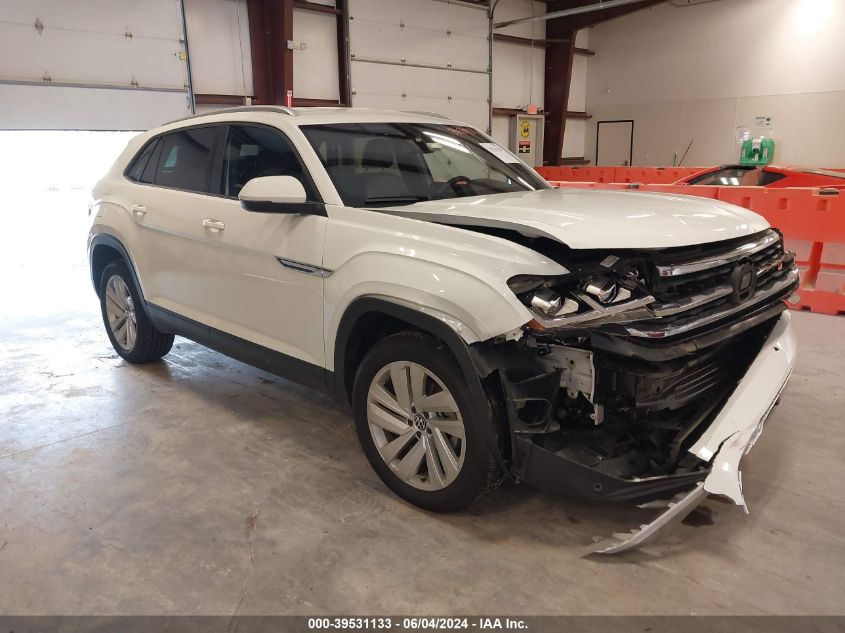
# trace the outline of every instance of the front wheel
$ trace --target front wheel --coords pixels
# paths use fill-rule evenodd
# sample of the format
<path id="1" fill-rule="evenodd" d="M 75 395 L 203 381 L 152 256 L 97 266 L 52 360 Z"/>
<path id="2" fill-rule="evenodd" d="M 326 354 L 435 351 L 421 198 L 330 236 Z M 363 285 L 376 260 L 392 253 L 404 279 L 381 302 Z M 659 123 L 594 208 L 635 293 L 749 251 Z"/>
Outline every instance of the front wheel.
<path id="1" fill-rule="evenodd" d="M 126 360 L 132 363 L 143 363 L 158 359 L 169 352 L 174 342 L 174 335 L 160 332 L 152 324 L 144 311 L 140 293 L 136 287 L 125 263 L 118 260 L 107 265 L 101 277 L 100 294 L 101 310 L 104 324 L 111 343 L 117 353 Z"/>
<path id="2" fill-rule="evenodd" d="M 501 479 L 491 450 L 484 443 L 479 425 L 493 424 L 492 413 L 484 419 L 474 419 L 470 405 L 469 391 L 455 359 L 439 340 L 417 333 L 401 333 L 384 338 L 367 353 L 356 374 L 353 397 L 357 433 L 363 449 L 372 467 L 388 487 L 401 497 L 422 508 L 438 512 L 457 511 L 496 487 Z"/>

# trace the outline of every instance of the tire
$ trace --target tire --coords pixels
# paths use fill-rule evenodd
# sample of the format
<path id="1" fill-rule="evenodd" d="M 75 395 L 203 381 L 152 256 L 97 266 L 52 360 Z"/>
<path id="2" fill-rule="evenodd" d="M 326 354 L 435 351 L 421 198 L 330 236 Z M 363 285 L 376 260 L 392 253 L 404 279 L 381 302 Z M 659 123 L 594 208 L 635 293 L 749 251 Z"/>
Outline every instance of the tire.
<path id="1" fill-rule="evenodd" d="M 128 268 L 122 260 L 116 260 L 106 266 L 100 280 L 100 301 L 102 318 L 109 339 L 116 352 L 129 363 L 144 363 L 159 359 L 169 352 L 174 342 L 174 335 L 162 333 L 153 326 L 143 308 L 144 304 L 140 292 L 136 287 Z"/>
<path id="2" fill-rule="evenodd" d="M 367 353 L 358 368 L 353 389 L 353 404 L 356 428 L 360 443 L 372 467 L 386 485 L 400 497 L 421 508 L 435 512 L 453 512 L 464 508 L 499 485 L 501 476 L 493 456 L 480 432 L 481 424 L 495 424 L 491 408 L 485 419 L 475 419 L 471 411 L 469 390 L 457 362 L 442 341 L 413 331 L 391 335 L 381 340 Z M 394 381 L 407 387 L 403 394 L 396 390 Z"/>

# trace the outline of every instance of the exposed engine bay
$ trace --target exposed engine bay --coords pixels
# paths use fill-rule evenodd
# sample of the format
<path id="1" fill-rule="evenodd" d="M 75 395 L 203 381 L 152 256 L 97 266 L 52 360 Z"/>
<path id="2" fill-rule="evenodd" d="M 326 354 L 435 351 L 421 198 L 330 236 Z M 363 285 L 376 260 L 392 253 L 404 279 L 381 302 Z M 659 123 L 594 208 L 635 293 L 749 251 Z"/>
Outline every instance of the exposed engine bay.
<path id="1" fill-rule="evenodd" d="M 698 247 L 639 252 L 565 253 L 563 248 L 546 248 L 546 254 L 567 255 L 559 261 L 572 273 L 556 278 L 517 277 L 509 281 L 512 289 L 535 316 L 517 340 L 503 340 L 473 349 L 480 374 L 490 388 L 499 389 L 508 410 L 513 473 L 541 487 L 598 499 L 646 502 L 693 488 L 707 477 L 713 464 L 690 451 L 711 425 L 758 356 L 786 307 L 783 301 L 797 288 L 798 276 L 793 253 L 784 252 L 781 236 L 772 229 L 748 238 Z"/>

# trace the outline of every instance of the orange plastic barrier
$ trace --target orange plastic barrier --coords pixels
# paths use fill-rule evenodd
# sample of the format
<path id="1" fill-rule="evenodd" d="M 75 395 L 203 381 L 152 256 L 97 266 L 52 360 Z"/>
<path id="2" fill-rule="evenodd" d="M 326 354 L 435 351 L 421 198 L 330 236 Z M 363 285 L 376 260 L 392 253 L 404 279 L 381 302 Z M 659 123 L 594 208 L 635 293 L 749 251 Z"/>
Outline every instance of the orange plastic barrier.
<path id="1" fill-rule="evenodd" d="M 706 185 L 692 187 L 687 185 L 657 184 L 648 184 L 639 186 L 639 190 L 657 193 L 662 193 L 678 195 L 693 195 L 697 197 L 702 197 L 716 199 L 721 187 Z"/>
<path id="2" fill-rule="evenodd" d="M 628 183 L 632 183 L 637 182 L 645 184 L 670 184 L 701 170 L 701 168 L 691 167 L 616 167 L 615 182 Z"/>
<path id="3" fill-rule="evenodd" d="M 546 179 L 552 181 L 602 182 L 616 182 L 616 167 L 598 167 L 536 167 L 535 170 Z"/>
<path id="4" fill-rule="evenodd" d="M 753 210 L 766 218 L 770 224 L 783 232 L 787 248 L 795 251 L 802 278 L 799 291 L 800 299 L 796 307 L 832 315 L 845 312 L 845 192 L 833 189 L 796 188 L 770 189 L 755 187 L 720 187 L 719 199 Z"/>
<path id="5" fill-rule="evenodd" d="M 703 169 L 699 167 L 625 167 L 621 166 L 599 167 L 582 166 L 568 167 L 543 166 L 535 168 L 538 173 L 549 181 L 566 181 L 585 182 L 620 183 L 669 184 Z"/>
<path id="6" fill-rule="evenodd" d="M 562 181 L 548 181 L 553 185 L 559 188 L 597 189 L 614 190 L 624 190 L 631 189 L 631 185 L 622 183 L 610 183 L 588 182 Z"/>
<path id="7" fill-rule="evenodd" d="M 823 188 L 786 188 L 695 186 L 663 184 L 580 182 L 552 182 L 560 188 L 578 188 L 628 191 L 634 196 L 638 191 L 680 195 L 690 195 L 720 200 L 749 209 L 763 216 L 770 224 L 783 232 L 786 248 L 795 252 L 801 276 L 800 299 L 794 307 L 831 315 L 845 313 L 845 189 Z"/>

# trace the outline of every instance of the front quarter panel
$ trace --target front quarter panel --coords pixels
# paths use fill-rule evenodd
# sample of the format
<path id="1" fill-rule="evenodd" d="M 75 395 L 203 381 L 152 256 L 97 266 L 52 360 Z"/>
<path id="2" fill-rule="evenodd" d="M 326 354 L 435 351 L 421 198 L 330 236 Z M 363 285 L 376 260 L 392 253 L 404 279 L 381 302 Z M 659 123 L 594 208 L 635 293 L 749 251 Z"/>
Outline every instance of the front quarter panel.
<path id="1" fill-rule="evenodd" d="M 374 211 L 342 207 L 328 207 L 329 218 L 325 246 L 324 267 L 334 272 L 325 281 L 325 315 L 326 359 L 333 365 L 335 335 L 346 308 L 359 297 L 377 297 L 416 309 L 440 319 L 452 327 L 467 344 L 501 335 L 521 326 L 531 319 L 530 313 L 507 287 L 507 279 L 518 274 L 558 275 L 567 272 L 562 266 L 529 249 L 506 240 L 452 227 L 399 217 Z"/>

